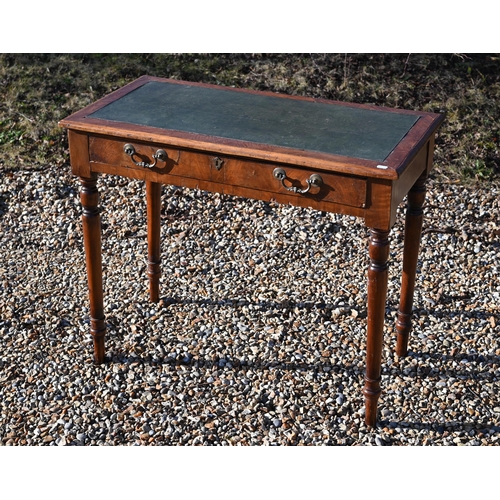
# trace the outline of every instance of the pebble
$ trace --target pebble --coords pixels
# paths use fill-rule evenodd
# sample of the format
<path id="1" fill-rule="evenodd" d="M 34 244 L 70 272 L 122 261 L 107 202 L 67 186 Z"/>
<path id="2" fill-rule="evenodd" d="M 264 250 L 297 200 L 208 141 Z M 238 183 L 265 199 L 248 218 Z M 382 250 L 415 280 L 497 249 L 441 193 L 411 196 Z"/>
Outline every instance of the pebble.
<path id="1" fill-rule="evenodd" d="M 401 206 L 392 232 L 387 311 L 387 334 L 384 343 L 380 421 L 375 433 L 364 425 L 363 377 L 365 364 L 367 231 L 359 219 L 169 186 L 163 187 L 161 303 L 148 302 L 144 184 L 103 175 L 99 181 L 102 204 L 103 241 L 108 363 L 96 367 L 92 362 L 78 182 L 65 167 L 18 171 L 0 178 L 0 444 L 58 446 L 93 445 L 324 445 L 498 445 L 499 429 L 494 426 L 500 407 L 497 387 L 500 377 L 498 325 L 500 316 L 499 211 L 500 189 L 430 183 L 414 305 L 414 329 L 407 358 L 395 356 L 394 330 L 401 268 L 404 221 Z"/>

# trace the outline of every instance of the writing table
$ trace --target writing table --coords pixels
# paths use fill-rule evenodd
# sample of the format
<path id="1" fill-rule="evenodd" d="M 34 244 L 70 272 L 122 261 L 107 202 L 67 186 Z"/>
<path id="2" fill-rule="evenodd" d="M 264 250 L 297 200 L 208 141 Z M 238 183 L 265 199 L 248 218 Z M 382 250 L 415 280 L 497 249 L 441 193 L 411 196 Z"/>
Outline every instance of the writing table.
<path id="1" fill-rule="evenodd" d="M 407 203 L 401 293 L 396 325 L 398 356 L 406 355 L 409 335 L 427 175 L 432 167 L 435 134 L 443 119 L 441 114 L 393 109 L 247 90 L 143 76 L 60 122 L 68 131 L 72 172 L 80 177 L 83 229 L 90 302 L 90 332 L 93 336 L 95 361 L 102 364 L 105 354 L 104 340 L 106 332 L 103 298 L 100 221 L 97 182 L 98 174 L 104 173 L 145 180 L 146 186 L 148 233 L 148 270 L 150 301 L 159 301 L 161 185 L 169 184 L 281 203 L 361 217 L 370 230 L 368 280 L 366 364 L 364 390 L 367 425 L 375 426 L 377 418 L 377 403 L 381 390 L 381 359 L 388 276 L 389 232 L 395 221 L 397 208 L 407 194 Z"/>

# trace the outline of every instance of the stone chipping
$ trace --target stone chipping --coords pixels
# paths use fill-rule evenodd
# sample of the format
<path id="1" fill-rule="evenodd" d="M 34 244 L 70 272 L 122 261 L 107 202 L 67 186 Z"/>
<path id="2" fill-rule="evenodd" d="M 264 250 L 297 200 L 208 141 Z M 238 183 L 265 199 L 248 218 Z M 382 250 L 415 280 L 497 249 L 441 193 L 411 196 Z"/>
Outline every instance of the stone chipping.
<path id="1" fill-rule="evenodd" d="M 404 219 L 403 205 L 391 234 L 390 268 L 379 419 L 376 429 L 365 427 L 362 390 L 365 361 L 367 231 L 361 219 L 166 185 L 162 196 L 162 257 L 161 302 L 148 302 L 145 183 L 103 175 L 100 181 L 108 361 L 102 366 L 93 365 L 78 180 L 65 168 L 48 167 L 44 169 L 0 173 L 0 441 L 1 445 L 365 445 L 496 445 L 500 436 L 500 257 L 499 186 L 477 187 L 430 180 L 415 297 L 414 326 L 406 359 L 396 357 L 394 328 L 400 283 Z"/>

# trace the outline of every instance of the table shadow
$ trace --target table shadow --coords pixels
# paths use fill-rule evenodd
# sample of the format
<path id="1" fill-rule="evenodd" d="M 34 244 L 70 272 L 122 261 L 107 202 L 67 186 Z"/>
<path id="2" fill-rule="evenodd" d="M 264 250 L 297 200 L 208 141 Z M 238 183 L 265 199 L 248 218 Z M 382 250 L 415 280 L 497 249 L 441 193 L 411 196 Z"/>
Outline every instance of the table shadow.
<path id="1" fill-rule="evenodd" d="M 480 400 L 479 391 L 475 386 L 475 391 L 465 383 L 473 381 L 477 384 L 496 381 L 495 371 L 500 367 L 500 356 L 494 353 L 452 353 L 452 347 L 446 348 L 440 347 L 440 352 L 419 352 L 410 349 L 406 358 L 398 359 L 395 354 L 390 365 L 384 359 L 382 365 L 383 386 L 388 377 L 410 379 L 434 380 L 438 382 L 451 378 L 464 382 L 464 392 L 470 390 L 473 398 Z M 187 368 L 204 368 L 210 370 L 229 369 L 234 372 L 252 370 L 273 370 L 280 379 L 284 371 L 305 372 L 316 377 L 323 378 L 329 374 L 342 374 L 359 379 L 362 385 L 365 368 L 364 354 L 354 363 L 332 362 L 327 358 L 322 358 L 312 362 L 255 358 L 251 360 L 241 360 L 230 355 L 225 355 L 214 359 L 192 355 L 189 351 L 172 356 L 160 356 L 148 354 L 138 355 L 119 350 L 109 354 L 105 362 L 110 363 L 183 366 Z M 415 420 L 402 419 L 398 420 L 380 418 L 376 430 L 394 427 L 433 431 L 438 434 L 474 431 L 475 435 L 498 434 L 500 430 L 496 413 L 485 406 L 488 423 L 450 420 L 439 422 L 425 420 L 425 416 L 415 412 Z M 285 300 L 279 302 L 270 300 L 256 302 L 245 299 L 202 300 L 170 297 L 162 299 L 166 308 L 176 305 L 191 306 L 227 307 L 256 306 L 266 310 L 288 310 L 297 308 L 307 310 L 323 311 L 328 317 L 336 306 L 322 302 Z M 450 318 L 466 315 L 473 318 L 483 319 L 493 314 L 480 309 L 475 309 L 470 311 L 456 310 L 437 311 L 421 308 L 414 311 L 415 316 L 432 314 Z M 391 351 L 395 352 L 396 338 L 394 334 L 386 336 L 386 345 L 390 344 Z M 421 363 L 429 360 L 439 365 L 429 370 L 427 363 Z M 114 321 L 119 324 L 120 319 L 109 317 L 112 333 Z M 358 318 L 366 315 L 366 311 L 360 311 Z M 417 360 L 417 364 L 410 364 L 412 359 Z M 277 344 L 276 351 L 281 348 Z"/>
<path id="2" fill-rule="evenodd" d="M 487 372 L 493 366 L 500 366 L 500 355 L 493 353 L 452 353 L 453 349 L 449 347 L 448 352 L 420 352 L 411 349 L 413 331 L 410 337 L 408 355 L 387 367 L 383 360 L 382 364 L 383 370 L 382 375 L 388 375 L 388 370 L 395 370 L 395 364 L 401 368 L 401 376 L 419 378 L 435 378 L 441 380 L 443 376 L 463 379 L 480 380 L 488 380 L 488 375 L 493 379 L 494 375 Z M 254 302 L 247 299 L 194 299 L 176 298 L 171 296 L 162 298 L 163 304 L 167 308 L 173 305 L 192 306 L 227 307 L 238 307 L 251 305 L 259 307 L 264 311 L 275 310 L 313 310 L 331 320 L 331 313 L 337 306 L 323 302 L 286 300 L 279 302 L 270 300 Z M 353 369 L 363 377 L 365 372 L 355 365 L 332 364 L 327 361 L 308 363 L 281 362 L 261 360 L 250 363 L 244 362 L 244 367 L 257 369 L 276 368 L 288 370 L 324 371 L 349 371 Z M 436 318 L 445 317 L 451 318 L 465 315 L 470 318 L 483 319 L 487 317 L 496 316 L 496 321 L 500 324 L 500 316 L 477 309 L 465 312 L 461 310 L 434 311 L 430 309 L 419 308 L 414 310 L 414 316 L 433 314 Z M 418 369 L 418 365 L 406 373 L 403 371 L 409 367 L 406 359 L 418 359 L 431 360 L 443 365 L 438 373 L 428 373 Z M 135 362 L 151 363 L 153 359 L 150 355 L 141 361 L 135 356 L 130 357 L 122 352 L 119 356 L 122 363 Z M 386 335 L 385 344 L 395 353 L 396 342 L 395 320 L 391 335 Z M 164 357 L 163 361 L 154 363 L 181 364 L 192 365 L 192 358 L 179 360 Z M 197 359 L 198 366 L 215 366 L 221 360 Z M 107 320 L 110 330 L 114 331 L 114 325 L 120 324 L 120 319 L 109 315 Z M 358 313 L 358 319 L 364 319 L 367 315 L 366 309 L 360 309 Z M 446 366 L 447 363 L 463 364 L 465 369 L 461 369 Z M 237 367 L 241 362 L 235 359 L 230 362 L 233 367 Z M 386 318 L 386 324 L 390 329 L 390 322 Z M 476 365 L 477 369 L 471 369 L 472 364 Z M 364 367 L 364 355 L 361 361 Z"/>

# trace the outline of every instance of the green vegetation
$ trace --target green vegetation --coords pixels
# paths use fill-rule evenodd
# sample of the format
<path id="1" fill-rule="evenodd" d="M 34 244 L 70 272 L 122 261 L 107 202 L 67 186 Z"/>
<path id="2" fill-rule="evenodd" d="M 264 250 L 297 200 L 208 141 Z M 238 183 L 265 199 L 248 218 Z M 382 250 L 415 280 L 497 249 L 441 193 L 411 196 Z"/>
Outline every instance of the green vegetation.
<path id="1" fill-rule="evenodd" d="M 500 179 L 499 119 L 500 115 L 500 55 L 488 54 L 196 54 L 1 54 L 0 59 L 0 171 L 44 168 L 48 165 L 64 165 L 68 163 L 66 134 L 57 124 L 59 120 L 143 74 L 332 99 L 436 112 L 446 112 L 447 117 L 437 139 L 434 177 L 453 182 L 486 182 Z"/>

